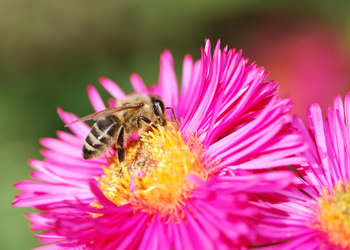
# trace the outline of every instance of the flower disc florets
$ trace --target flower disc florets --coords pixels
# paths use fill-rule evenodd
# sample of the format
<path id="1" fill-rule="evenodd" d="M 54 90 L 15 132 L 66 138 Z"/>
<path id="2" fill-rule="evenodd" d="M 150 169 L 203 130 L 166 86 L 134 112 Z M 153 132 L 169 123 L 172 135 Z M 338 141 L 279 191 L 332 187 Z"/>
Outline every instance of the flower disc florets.
<path id="1" fill-rule="evenodd" d="M 210 174 L 209 170 L 213 166 L 206 159 L 204 155 L 204 151 L 199 139 L 198 135 L 185 135 L 177 129 L 173 124 L 168 122 L 168 127 L 160 127 L 141 136 L 140 141 L 135 141 L 131 143 L 127 150 L 127 156 L 125 161 L 121 163 L 113 156 L 108 159 L 109 164 L 109 168 L 104 168 L 105 172 L 99 180 L 99 186 L 106 197 L 119 206 L 129 203 L 136 209 L 153 214 L 160 213 L 161 216 L 166 216 L 171 214 L 173 218 L 178 216 L 183 217 L 181 206 L 184 205 L 184 200 L 190 198 L 190 191 L 195 189 L 195 184 L 188 179 L 188 176 L 195 176 L 203 181 L 207 180 Z"/>
<path id="2" fill-rule="evenodd" d="M 313 226 L 318 229 L 327 233 L 329 237 L 329 239 L 334 245 L 339 246 L 345 249 L 349 249 L 350 247 L 350 184 L 347 180 L 346 182 L 339 181 L 335 187 L 330 191 L 324 188 L 324 194 L 320 197 L 319 202 L 319 207 L 315 216 L 316 220 Z"/>

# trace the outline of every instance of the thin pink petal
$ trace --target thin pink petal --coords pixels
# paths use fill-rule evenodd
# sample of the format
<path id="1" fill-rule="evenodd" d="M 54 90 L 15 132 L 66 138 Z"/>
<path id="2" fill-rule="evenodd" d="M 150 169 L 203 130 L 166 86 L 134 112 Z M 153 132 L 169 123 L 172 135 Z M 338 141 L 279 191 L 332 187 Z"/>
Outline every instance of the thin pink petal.
<path id="1" fill-rule="evenodd" d="M 141 93 L 148 94 L 149 92 L 146 85 L 145 84 L 142 79 L 138 74 L 134 73 L 133 72 L 130 76 L 130 81 L 133 88 L 136 93 Z"/>
<path id="2" fill-rule="evenodd" d="M 167 107 L 171 107 L 173 108 L 175 112 L 177 112 L 178 100 L 178 85 L 173 65 L 173 59 L 171 54 L 170 51 L 166 50 L 162 53 L 160 60 L 160 67 L 159 84 L 161 85 L 162 89 L 162 97 Z"/>
<path id="3" fill-rule="evenodd" d="M 96 113 L 97 112 L 106 109 L 106 107 L 101 97 L 95 87 L 89 84 L 87 90 L 90 101 Z"/>
<path id="4" fill-rule="evenodd" d="M 84 123 L 79 123 L 68 127 L 74 134 L 81 138 L 83 138 L 85 139 L 88 134 L 89 133 L 91 128 L 86 124 Z M 68 124 L 78 119 L 79 118 L 75 115 L 74 114 L 63 111 L 61 108 L 58 108 L 57 111 L 60 117 L 65 124 Z"/>
<path id="5" fill-rule="evenodd" d="M 125 98 L 125 96 L 126 96 L 124 92 L 115 82 L 108 78 L 104 77 L 100 77 L 99 80 L 101 84 L 115 99 L 120 100 Z"/>

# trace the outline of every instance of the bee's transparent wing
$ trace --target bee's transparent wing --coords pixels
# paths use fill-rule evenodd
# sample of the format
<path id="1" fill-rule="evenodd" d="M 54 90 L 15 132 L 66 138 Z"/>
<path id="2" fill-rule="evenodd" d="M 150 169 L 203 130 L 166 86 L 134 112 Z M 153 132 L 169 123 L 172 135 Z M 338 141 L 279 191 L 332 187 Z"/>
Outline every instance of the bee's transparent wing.
<path id="1" fill-rule="evenodd" d="M 89 115 L 76 120 L 70 123 L 65 125 L 65 127 L 73 125 L 79 123 L 89 120 L 94 119 L 92 120 L 97 120 L 101 118 L 112 114 L 118 112 L 129 109 L 134 109 L 139 108 L 142 106 L 140 105 L 129 105 L 131 106 L 127 106 L 111 107 L 106 109 Z"/>

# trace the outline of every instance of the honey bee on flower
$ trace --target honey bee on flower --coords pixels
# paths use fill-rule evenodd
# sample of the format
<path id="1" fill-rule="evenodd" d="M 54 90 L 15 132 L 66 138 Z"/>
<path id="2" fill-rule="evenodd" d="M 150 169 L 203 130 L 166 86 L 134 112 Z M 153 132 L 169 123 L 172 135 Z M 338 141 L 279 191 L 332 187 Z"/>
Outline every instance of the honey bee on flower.
<path id="1" fill-rule="evenodd" d="M 141 135 L 151 126 L 158 129 L 156 123 L 160 126 L 164 126 L 166 125 L 164 104 L 161 98 L 155 95 L 147 95 L 132 95 L 120 101 L 120 106 L 116 107 L 111 107 L 79 119 L 68 124 L 65 126 L 69 126 L 92 119 L 97 120 L 85 140 L 83 148 L 83 158 L 86 160 L 91 158 L 95 158 L 100 156 L 115 142 L 117 143 L 118 151 L 117 155 L 120 163 L 125 160 L 124 137 L 136 131 Z M 171 107 L 167 107 L 167 109 L 171 109 Z"/>

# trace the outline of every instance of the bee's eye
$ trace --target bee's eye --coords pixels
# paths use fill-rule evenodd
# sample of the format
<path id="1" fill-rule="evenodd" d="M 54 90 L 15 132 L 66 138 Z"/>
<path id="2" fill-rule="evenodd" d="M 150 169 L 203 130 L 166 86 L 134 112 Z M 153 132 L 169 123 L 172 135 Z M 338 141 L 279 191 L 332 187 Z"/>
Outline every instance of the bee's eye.
<path id="1" fill-rule="evenodd" d="M 160 112 L 163 114 L 165 113 L 165 108 L 163 102 L 159 100 L 155 100 L 154 103 L 157 108 L 159 111 Z"/>

